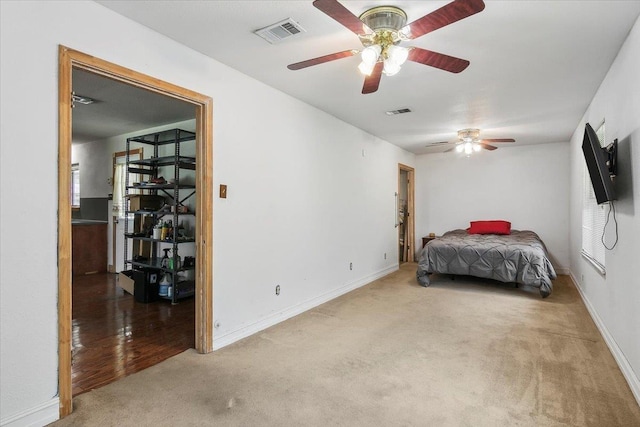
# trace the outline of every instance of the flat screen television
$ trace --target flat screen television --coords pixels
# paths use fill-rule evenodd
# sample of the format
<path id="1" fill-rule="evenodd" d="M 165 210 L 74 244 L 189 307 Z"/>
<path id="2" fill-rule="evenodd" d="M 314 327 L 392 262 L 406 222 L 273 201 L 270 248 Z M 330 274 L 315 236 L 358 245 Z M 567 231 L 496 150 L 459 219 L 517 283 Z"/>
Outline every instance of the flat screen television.
<path id="1" fill-rule="evenodd" d="M 605 203 L 616 199 L 615 190 L 613 180 L 616 174 L 617 146 L 617 140 L 605 147 L 602 147 L 598 138 L 592 127 L 587 122 L 585 130 L 582 147 L 588 171 L 596 198 L 598 204 Z"/>

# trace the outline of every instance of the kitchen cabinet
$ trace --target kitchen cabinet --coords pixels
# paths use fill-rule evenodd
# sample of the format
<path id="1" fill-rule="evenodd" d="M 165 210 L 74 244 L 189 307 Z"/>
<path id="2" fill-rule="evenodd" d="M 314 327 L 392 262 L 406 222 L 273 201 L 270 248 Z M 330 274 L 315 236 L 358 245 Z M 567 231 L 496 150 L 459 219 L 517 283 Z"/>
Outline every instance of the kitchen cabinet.
<path id="1" fill-rule="evenodd" d="M 72 220 L 72 275 L 81 275 L 97 273 L 102 273 L 107 271 L 107 221 L 79 220 Z"/>

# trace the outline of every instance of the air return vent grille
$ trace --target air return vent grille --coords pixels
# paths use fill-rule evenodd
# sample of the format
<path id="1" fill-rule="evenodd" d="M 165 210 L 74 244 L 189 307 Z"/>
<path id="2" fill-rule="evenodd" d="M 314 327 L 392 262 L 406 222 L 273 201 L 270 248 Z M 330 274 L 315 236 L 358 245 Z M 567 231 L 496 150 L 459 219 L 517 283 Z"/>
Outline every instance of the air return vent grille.
<path id="1" fill-rule="evenodd" d="M 436 142 L 431 142 L 426 144 L 425 146 L 427 147 L 439 145 L 445 144 L 449 144 L 449 142 L 447 141 L 440 141 Z"/>
<path id="2" fill-rule="evenodd" d="M 386 110 L 386 114 L 390 116 L 395 115 L 409 113 L 412 111 L 408 108 L 402 108 L 402 109 L 387 111 Z"/>
<path id="3" fill-rule="evenodd" d="M 296 22 L 290 18 L 287 19 L 255 31 L 256 34 L 269 42 L 273 44 L 278 43 L 286 39 L 300 35 L 306 31 Z"/>

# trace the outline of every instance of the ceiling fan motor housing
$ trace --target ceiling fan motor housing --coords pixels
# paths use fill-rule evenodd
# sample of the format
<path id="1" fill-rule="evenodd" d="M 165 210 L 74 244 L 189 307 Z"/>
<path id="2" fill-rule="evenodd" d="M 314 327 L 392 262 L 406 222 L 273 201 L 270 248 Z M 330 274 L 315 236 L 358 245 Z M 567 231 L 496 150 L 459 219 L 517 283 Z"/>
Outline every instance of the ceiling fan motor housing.
<path id="1" fill-rule="evenodd" d="M 374 32 L 373 34 L 365 34 L 362 38 L 363 45 L 368 46 L 372 44 L 379 44 L 384 45 L 396 44 L 401 41 L 401 34 L 400 30 L 406 25 L 407 19 L 407 15 L 402 9 L 391 6 L 381 6 L 367 10 L 358 17 L 364 24 Z"/>
<path id="2" fill-rule="evenodd" d="M 479 140 L 479 135 L 480 131 L 479 129 L 464 129 L 458 131 L 458 136 L 459 140 L 466 142 L 470 142 Z"/>

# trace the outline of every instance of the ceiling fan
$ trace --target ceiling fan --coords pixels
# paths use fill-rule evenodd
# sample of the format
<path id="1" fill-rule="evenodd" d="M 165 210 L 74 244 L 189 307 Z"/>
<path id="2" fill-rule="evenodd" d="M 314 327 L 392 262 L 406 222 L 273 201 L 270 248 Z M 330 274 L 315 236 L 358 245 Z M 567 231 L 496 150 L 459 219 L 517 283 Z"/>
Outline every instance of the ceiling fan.
<path id="1" fill-rule="evenodd" d="M 509 138 L 480 139 L 479 137 L 480 129 L 464 129 L 458 131 L 458 141 L 455 146 L 445 151 L 448 152 L 455 150 L 460 153 L 464 152 L 468 156 L 474 152 L 477 152 L 483 149 L 492 151 L 497 149 L 498 147 L 489 144 L 492 143 L 510 143 L 516 140 Z"/>
<path id="2" fill-rule="evenodd" d="M 336 0 L 315 0 L 312 5 L 357 35 L 364 48 L 360 50 L 356 49 L 342 51 L 288 65 L 289 70 L 297 70 L 351 56 L 361 53 L 362 62 L 358 68 L 366 76 L 362 93 L 367 94 L 377 91 L 383 73 L 388 76 L 396 74 L 406 60 L 412 61 L 454 73 L 459 73 L 469 66 L 469 61 L 421 48 L 400 46 L 401 42 L 415 39 L 433 31 L 482 11 L 486 4 L 481 0 L 456 0 L 406 25 L 407 15 L 402 9 L 394 6 L 382 6 L 371 8 L 357 17 Z"/>

